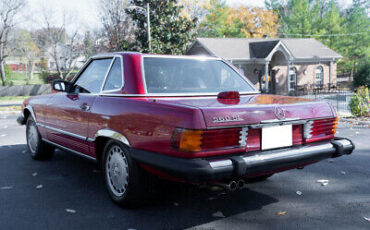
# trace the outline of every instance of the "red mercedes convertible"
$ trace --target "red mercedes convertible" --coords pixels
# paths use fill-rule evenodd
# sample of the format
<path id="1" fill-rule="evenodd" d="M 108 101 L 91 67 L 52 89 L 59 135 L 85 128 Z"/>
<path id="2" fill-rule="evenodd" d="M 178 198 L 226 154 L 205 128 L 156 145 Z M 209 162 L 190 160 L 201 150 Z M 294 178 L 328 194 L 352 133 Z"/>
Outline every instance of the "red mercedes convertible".
<path id="1" fill-rule="evenodd" d="M 220 58 L 207 57 L 153 55 L 128 52 L 122 52 L 99 55 L 91 57 L 71 81 L 57 80 L 52 83 L 53 94 L 38 96 L 25 100 L 18 123 L 26 126 L 27 145 L 32 159 L 46 159 L 52 156 L 55 147 L 66 150 L 97 162 L 103 169 L 107 190 L 114 201 L 123 205 L 136 205 L 145 191 L 147 173 L 166 179 L 190 183 L 219 185 L 232 191 L 245 187 L 245 180 L 249 178 L 262 180 L 275 173 L 291 169 L 300 168 L 327 158 L 333 158 L 352 153 L 355 145 L 348 139 L 335 137 L 338 120 L 334 108 L 328 103 L 293 97 L 260 94 L 248 79 L 239 73 L 235 67 Z"/>

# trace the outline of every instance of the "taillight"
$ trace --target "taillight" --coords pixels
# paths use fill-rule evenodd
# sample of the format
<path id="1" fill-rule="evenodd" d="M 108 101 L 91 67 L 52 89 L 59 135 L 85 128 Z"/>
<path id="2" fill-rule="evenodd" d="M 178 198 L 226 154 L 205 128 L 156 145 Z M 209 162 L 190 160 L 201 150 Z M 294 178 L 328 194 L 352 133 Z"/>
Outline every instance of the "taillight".
<path id="1" fill-rule="evenodd" d="M 172 137 L 171 143 L 172 147 L 184 152 L 195 152 L 202 151 L 223 149 L 237 147 L 242 147 L 242 128 L 227 128 L 226 129 L 200 130 L 176 129 Z"/>
<path id="2" fill-rule="evenodd" d="M 326 119 L 321 119 L 310 121 L 304 125 L 304 134 L 305 142 L 309 143 L 311 142 L 323 140 L 332 139 L 333 138 L 337 128 L 338 120 L 337 118 L 330 118 Z"/>
<path id="3" fill-rule="evenodd" d="M 246 151 L 257 151 L 261 149 L 261 129 L 249 129 L 248 131 L 247 140 Z"/>
<path id="4" fill-rule="evenodd" d="M 293 139 L 292 141 L 293 145 L 299 145 L 303 143 L 303 130 L 302 125 L 293 125 L 292 135 Z"/>

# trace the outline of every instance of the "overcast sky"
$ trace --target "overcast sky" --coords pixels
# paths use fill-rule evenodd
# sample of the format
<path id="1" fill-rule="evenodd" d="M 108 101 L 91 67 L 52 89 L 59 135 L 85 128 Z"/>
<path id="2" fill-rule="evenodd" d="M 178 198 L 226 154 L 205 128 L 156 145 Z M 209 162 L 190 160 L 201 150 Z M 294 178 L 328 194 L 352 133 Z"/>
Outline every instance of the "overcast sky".
<path id="1" fill-rule="evenodd" d="M 38 28 L 40 27 L 40 19 L 36 16 L 40 14 L 42 7 L 45 7 L 49 9 L 54 9 L 56 15 L 61 18 L 60 14 L 64 11 L 74 16 L 74 21 L 79 24 L 68 23 L 72 26 L 77 26 L 84 30 L 87 29 L 92 29 L 101 26 L 99 17 L 98 12 L 98 0 L 26 0 L 28 4 L 22 15 L 23 21 L 21 24 L 25 25 L 25 27 Z M 244 5 L 253 6 L 264 7 L 264 0 L 226 0 L 227 4 L 231 5 L 231 6 L 243 4 Z M 341 4 L 347 7 L 352 3 L 352 0 L 339 0 L 340 4 Z"/>

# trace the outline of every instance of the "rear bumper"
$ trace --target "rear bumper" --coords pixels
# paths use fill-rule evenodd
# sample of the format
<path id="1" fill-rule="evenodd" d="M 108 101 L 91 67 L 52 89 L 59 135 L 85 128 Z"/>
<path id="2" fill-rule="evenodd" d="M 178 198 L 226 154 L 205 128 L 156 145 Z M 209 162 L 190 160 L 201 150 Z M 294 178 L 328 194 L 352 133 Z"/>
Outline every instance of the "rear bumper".
<path id="1" fill-rule="evenodd" d="M 224 156 L 217 158 L 207 158 L 185 159 L 134 149 L 132 149 L 132 157 L 139 162 L 153 167 L 162 171 L 174 177 L 192 181 L 204 181 L 260 175 L 276 172 L 298 167 L 316 162 L 324 159 L 337 157 L 345 155 L 351 154 L 355 147 L 351 140 L 344 138 L 337 138 L 329 142 L 314 143 L 296 147 L 292 147 L 281 149 L 257 152 L 240 155 Z"/>

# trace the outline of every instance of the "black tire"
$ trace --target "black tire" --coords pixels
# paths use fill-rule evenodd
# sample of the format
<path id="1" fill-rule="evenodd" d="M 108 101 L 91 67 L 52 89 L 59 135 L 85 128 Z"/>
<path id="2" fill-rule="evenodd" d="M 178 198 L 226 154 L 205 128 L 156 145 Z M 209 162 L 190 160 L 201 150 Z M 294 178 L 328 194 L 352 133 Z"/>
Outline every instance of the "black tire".
<path id="1" fill-rule="evenodd" d="M 111 140 L 106 143 L 103 153 L 103 160 L 102 165 L 104 178 L 106 187 L 111 198 L 116 203 L 127 208 L 134 208 L 143 204 L 145 188 L 147 187 L 146 176 L 144 172 L 132 158 L 128 147 L 117 141 Z M 122 181 L 118 181 L 116 180 L 124 180 Z"/>
<path id="2" fill-rule="evenodd" d="M 269 174 L 261 176 L 252 178 L 247 178 L 244 180 L 248 183 L 251 183 L 260 182 L 265 180 L 274 175 L 275 174 Z"/>
<path id="3" fill-rule="evenodd" d="M 26 123 L 26 132 L 27 146 L 31 157 L 36 160 L 47 160 L 52 158 L 54 154 L 54 146 L 51 145 L 43 141 L 42 142 L 41 136 L 39 132 L 35 122 L 32 117 L 33 116 L 29 116 Z"/>

